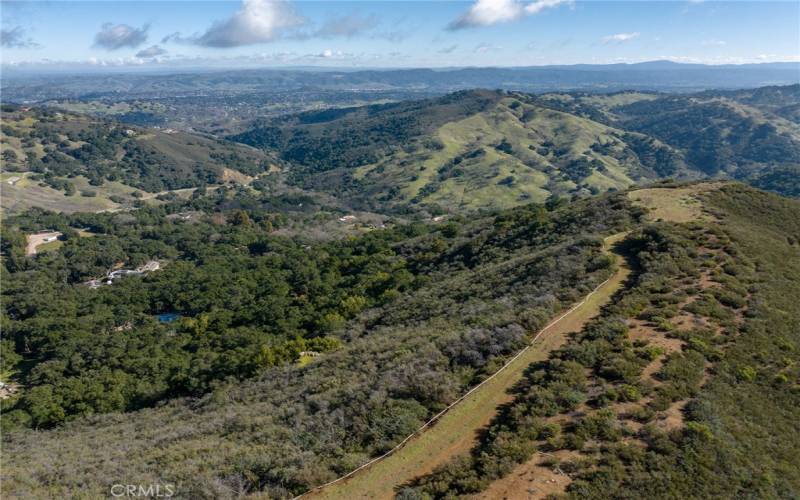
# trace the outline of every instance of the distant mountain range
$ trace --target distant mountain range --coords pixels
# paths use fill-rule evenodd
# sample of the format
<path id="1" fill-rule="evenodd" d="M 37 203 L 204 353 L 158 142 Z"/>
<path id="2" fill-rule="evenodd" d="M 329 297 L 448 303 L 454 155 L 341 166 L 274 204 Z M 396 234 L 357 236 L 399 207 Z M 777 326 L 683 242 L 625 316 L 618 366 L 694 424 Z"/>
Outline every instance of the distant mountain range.
<path id="1" fill-rule="evenodd" d="M 712 88 L 741 88 L 800 83 L 800 62 L 730 65 L 681 64 L 668 61 L 653 61 L 633 64 L 592 65 L 588 64 L 505 68 L 447 68 L 443 69 L 355 70 L 318 68 L 286 69 L 224 70 L 195 69 L 173 74 L 140 73 L 58 74 L 39 74 L 5 68 L 1 85 L 6 101 L 102 98 L 114 99 L 131 98 L 168 97 L 204 94 L 250 94 L 305 89 L 351 92 L 382 90 L 386 92 L 411 91 L 441 94 L 467 88 L 492 88 L 533 92 L 564 90 L 588 90 L 613 91 L 628 89 L 674 91 L 695 91 Z"/>

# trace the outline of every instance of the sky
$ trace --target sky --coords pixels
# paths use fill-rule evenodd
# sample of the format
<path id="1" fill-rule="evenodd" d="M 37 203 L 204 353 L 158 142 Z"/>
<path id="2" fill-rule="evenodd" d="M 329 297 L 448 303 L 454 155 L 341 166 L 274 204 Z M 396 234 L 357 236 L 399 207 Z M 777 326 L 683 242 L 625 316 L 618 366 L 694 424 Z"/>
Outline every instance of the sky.
<path id="1" fill-rule="evenodd" d="M 616 1 L 586 0 L 358 1 L 244 0 L 210 1 L 12 1 L 2 0 L 1 61 L 4 67 L 103 68 L 174 68 L 183 66 L 264 67 L 324 66 L 339 67 L 379 67 L 530 66 L 555 64 L 639 62 L 653 60 L 722 64 L 786 61 L 800 61 L 800 1 Z"/>

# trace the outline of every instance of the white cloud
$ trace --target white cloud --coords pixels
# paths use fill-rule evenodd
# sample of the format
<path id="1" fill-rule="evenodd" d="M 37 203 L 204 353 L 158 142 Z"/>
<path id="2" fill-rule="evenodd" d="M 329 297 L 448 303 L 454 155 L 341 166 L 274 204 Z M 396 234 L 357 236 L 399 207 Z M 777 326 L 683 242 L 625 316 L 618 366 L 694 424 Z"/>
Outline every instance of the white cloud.
<path id="1" fill-rule="evenodd" d="M 573 0 L 536 0 L 527 4 L 516 0 L 477 0 L 464 14 L 449 25 L 447 29 L 454 30 L 482 26 L 487 26 L 517 20 L 527 15 L 535 15 L 546 9 L 556 7 L 563 4 L 571 4 Z"/>
<path id="2" fill-rule="evenodd" d="M 438 53 L 443 54 L 449 54 L 455 51 L 458 47 L 458 45 L 450 45 L 452 46 L 445 47 L 439 50 L 438 49 Z"/>
<path id="3" fill-rule="evenodd" d="M 192 43 L 193 39 L 190 37 L 183 37 L 180 32 L 174 32 L 170 34 L 163 37 L 162 38 L 160 43 L 164 44 L 169 43 Z"/>
<path id="4" fill-rule="evenodd" d="M 137 53 L 135 57 L 140 58 L 151 58 L 167 54 L 166 50 L 157 45 L 154 45 L 142 50 Z"/>
<path id="5" fill-rule="evenodd" d="M 700 43 L 704 46 L 723 46 L 727 45 L 727 42 L 722 40 L 712 39 L 710 40 L 705 40 Z"/>
<path id="6" fill-rule="evenodd" d="M 549 8 L 553 8 L 565 3 L 572 3 L 571 1 L 565 0 L 537 0 L 525 6 L 525 13 L 530 15 L 534 15 L 544 10 Z"/>
<path id="7" fill-rule="evenodd" d="M 459 29 L 476 26 L 485 26 L 515 20 L 521 17 L 523 13 L 523 6 L 515 0 L 479 0 L 469 8 L 470 9 L 457 20 L 449 26 L 452 29 Z"/>
<path id="8" fill-rule="evenodd" d="M 17 26 L 11 29 L 4 29 L 0 30 L 0 46 L 7 48 L 37 48 L 41 46 L 30 38 L 25 36 L 25 31 L 21 26 Z"/>
<path id="9" fill-rule="evenodd" d="M 381 23 L 377 16 L 354 13 L 329 18 L 318 27 L 308 26 L 308 20 L 296 13 L 290 0 L 243 0 L 240 9 L 229 18 L 216 22 L 203 33 L 185 36 L 180 32 L 175 32 L 162 38 L 161 43 L 184 43 L 219 48 L 227 48 L 266 43 L 282 38 L 299 41 L 317 38 L 325 39 L 342 38 L 352 38 L 358 36 L 368 36 L 374 39 L 384 39 L 394 42 L 400 42 L 408 36 L 407 30 L 396 29 L 379 31 Z M 301 26 L 309 29 L 300 30 Z"/>
<path id="10" fill-rule="evenodd" d="M 104 23 L 100 31 L 95 36 L 94 46 L 103 48 L 109 50 L 116 50 L 127 47 L 134 48 L 143 44 L 147 39 L 147 33 L 149 29 L 149 25 L 145 25 L 140 28 L 135 28 L 125 24 Z"/>
<path id="11" fill-rule="evenodd" d="M 340 50 L 326 49 L 319 53 L 308 54 L 295 58 L 293 62 L 298 63 L 307 62 L 322 63 L 322 62 L 334 64 L 351 63 L 351 64 L 378 59 L 382 56 L 378 54 L 358 53 L 344 52 Z"/>
<path id="12" fill-rule="evenodd" d="M 203 46 L 225 48 L 264 43 L 272 41 L 279 37 L 284 30 L 305 24 L 305 20 L 297 14 L 287 1 L 277 0 L 243 0 L 241 8 L 229 19 L 216 22 L 204 34 L 193 38 L 192 42 Z M 175 38 L 181 40 L 180 36 Z"/>
<path id="13" fill-rule="evenodd" d="M 607 44 L 610 43 L 621 43 L 629 41 L 634 39 L 640 36 L 640 32 L 633 32 L 629 33 L 620 33 L 606 36 L 602 38 L 602 42 Z"/>
<path id="14" fill-rule="evenodd" d="M 375 15 L 363 16 L 356 13 L 340 17 L 328 19 L 315 33 L 316 36 L 324 38 L 342 37 L 349 38 L 363 33 L 372 30 L 378 26 L 379 22 Z"/>
<path id="15" fill-rule="evenodd" d="M 98 59 L 94 57 L 90 57 L 85 63 L 91 66 L 107 67 L 112 66 L 116 67 L 127 66 L 137 66 L 145 64 L 144 60 L 137 57 L 106 59 Z"/>

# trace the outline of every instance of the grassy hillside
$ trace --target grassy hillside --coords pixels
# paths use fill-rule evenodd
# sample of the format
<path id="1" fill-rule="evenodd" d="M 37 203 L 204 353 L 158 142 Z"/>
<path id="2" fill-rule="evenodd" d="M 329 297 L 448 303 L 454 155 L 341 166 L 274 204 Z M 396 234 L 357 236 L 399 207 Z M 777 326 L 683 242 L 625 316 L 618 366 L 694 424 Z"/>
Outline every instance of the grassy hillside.
<path id="1" fill-rule="evenodd" d="M 685 161 L 693 169 L 707 176 L 726 177 L 742 180 L 761 188 L 792 196 L 800 196 L 800 126 L 786 110 L 800 101 L 800 86 L 793 86 L 781 92 L 753 92 L 728 95 L 704 94 L 691 97 L 666 97 L 650 101 L 641 101 L 612 109 L 619 117 L 617 122 L 626 128 L 650 135 L 684 152 Z M 787 114 L 786 119 L 778 113 Z"/>
<path id="2" fill-rule="evenodd" d="M 787 119 L 796 123 L 800 123 L 800 117 L 798 113 L 800 109 L 800 84 L 784 86 L 772 86 L 731 91 L 708 91 L 702 95 L 723 97 Z"/>
<path id="3" fill-rule="evenodd" d="M 163 129 L 145 129 L 84 115 L 41 108 L 31 109 L 5 105 L 2 111 L 2 127 L 0 135 L 3 163 L 3 207 L 7 210 L 20 210 L 30 206 L 71 211 L 108 209 L 133 200 L 131 194 L 137 190 L 154 193 L 218 184 L 230 181 L 247 182 L 252 177 L 268 171 L 274 163 L 265 153 L 242 145 Z"/>
<path id="4" fill-rule="evenodd" d="M 532 97 L 523 94 L 488 91 L 465 91 L 430 100 L 303 114 L 271 122 L 233 139 L 257 146 L 277 149 L 285 160 L 295 163 L 294 179 L 306 186 L 335 192 L 373 206 L 430 206 L 448 210 L 509 207 L 532 201 L 544 202 L 551 195 L 593 194 L 619 189 L 667 175 L 685 174 L 679 155 L 662 144 L 640 134 L 624 132 L 586 118 L 539 106 Z"/>
<path id="5" fill-rule="evenodd" d="M 791 196 L 800 196 L 800 125 L 797 117 L 800 106 L 800 85 L 730 91 L 708 91 L 691 95 L 672 95 L 625 92 L 603 95 L 581 94 L 548 94 L 540 97 L 539 102 L 546 106 L 593 119 L 620 128 L 645 134 L 659 140 L 680 152 L 681 158 L 689 169 L 703 176 L 732 178 L 746 182 L 760 188 Z"/>
<path id="6" fill-rule="evenodd" d="M 56 189 L 39 180 L 31 172 L 2 172 L 0 176 L 2 196 L 0 200 L 0 205 L 5 213 L 18 213 L 33 207 L 37 207 L 50 210 L 72 213 L 81 211 L 90 212 L 114 209 L 123 206 L 111 200 L 111 196 L 122 202 L 133 202 L 135 199 L 132 194 L 136 189 L 117 182 L 104 182 L 102 186 L 92 186 L 85 177 L 75 177 L 69 180 L 76 192 L 69 196 L 62 189 Z M 93 196 L 86 196 L 81 193 L 94 194 Z"/>
<path id="7" fill-rule="evenodd" d="M 515 400 L 505 407 L 470 454 L 460 456 L 428 476 L 405 485 L 404 498 L 441 498 L 480 493 L 491 498 L 504 497 L 526 489 L 539 495 L 566 493 L 569 498 L 731 498 L 749 495 L 760 498 L 790 498 L 798 495 L 797 465 L 798 427 L 794 414 L 798 403 L 798 373 L 791 354 L 800 346 L 796 328 L 800 315 L 796 302 L 800 255 L 798 244 L 800 204 L 735 184 L 716 189 L 658 189 L 631 193 L 638 202 L 656 209 L 651 218 L 660 220 L 630 235 L 628 253 L 640 270 L 634 282 L 604 312 L 547 361 L 530 367 L 527 380 L 514 389 Z"/>
<path id="8" fill-rule="evenodd" d="M 791 196 L 800 195 L 800 128 L 794 115 L 800 99 L 800 85 L 749 90 L 676 95 L 639 92 L 550 94 L 537 96 L 513 92 L 477 90 L 456 92 L 445 97 L 383 105 L 304 113 L 261 122 L 251 130 L 232 139 L 276 152 L 293 165 L 292 178 L 299 185 L 333 193 L 372 209 L 423 208 L 450 211 L 505 208 L 533 201 L 542 202 L 551 196 L 586 196 L 665 178 L 730 178 Z"/>

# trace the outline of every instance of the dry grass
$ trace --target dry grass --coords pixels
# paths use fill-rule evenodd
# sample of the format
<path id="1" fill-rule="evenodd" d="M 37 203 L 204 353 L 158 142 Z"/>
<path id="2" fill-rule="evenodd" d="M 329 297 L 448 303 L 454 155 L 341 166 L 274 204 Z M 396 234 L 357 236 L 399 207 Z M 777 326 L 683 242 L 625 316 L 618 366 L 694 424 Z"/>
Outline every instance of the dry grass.
<path id="1" fill-rule="evenodd" d="M 661 220 L 679 223 L 708 219 L 710 217 L 704 212 L 699 194 L 717 189 L 723 185 L 722 183 L 703 183 L 694 185 L 675 188 L 650 188 L 631 191 L 627 197 L 635 203 L 649 209 L 648 218 L 652 220 Z"/>

